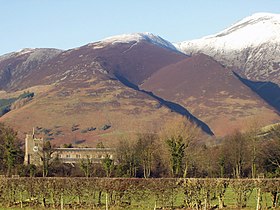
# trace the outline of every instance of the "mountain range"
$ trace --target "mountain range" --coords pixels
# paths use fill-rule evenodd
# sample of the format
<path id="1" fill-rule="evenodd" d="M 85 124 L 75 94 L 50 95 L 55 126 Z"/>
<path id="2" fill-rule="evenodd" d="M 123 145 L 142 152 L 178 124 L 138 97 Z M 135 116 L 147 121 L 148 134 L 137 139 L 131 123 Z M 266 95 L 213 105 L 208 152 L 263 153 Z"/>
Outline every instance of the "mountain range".
<path id="1" fill-rule="evenodd" d="M 14 127 L 22 137 L 34 127 L 37 134 L 41 135 L 57 144 L 65 143 L 94 145 L 100 141 L 104 141 L 109 144 L 120 137 L 127 138 L 134 133 L 158 131 L 163 124 L 179 115 L 185 116 L 209 136 L 223 137 L 236 129 L 243 129 L 250 120 L 256 119 L 265 124 L 279 122 L 280 98 L 280 33 L 280 14 L 258 13 L 244 19 L 219 33 L 199 39 L 173 44 L 159 36 L 148 33 L 139 33 L 119 35 L 69 50 L 49 49 L 26 49 L 0 56 L 0 108 L 5 106 L 5 111 L 0 118 L 0 122 L 4 122 Z M 34 93 L 31 99 L 18 102 L 16 98 L 22 94 L 29 92 Z M 12 101 L 11 105 L 6 103 Z"/>

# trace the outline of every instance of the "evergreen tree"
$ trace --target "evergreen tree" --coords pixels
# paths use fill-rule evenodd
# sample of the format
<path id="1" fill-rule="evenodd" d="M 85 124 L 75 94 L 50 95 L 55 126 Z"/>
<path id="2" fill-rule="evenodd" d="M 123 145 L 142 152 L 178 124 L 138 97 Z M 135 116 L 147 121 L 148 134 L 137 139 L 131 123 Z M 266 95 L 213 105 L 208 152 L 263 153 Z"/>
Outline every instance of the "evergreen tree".
<path id="1" fill-rule="evenodd" d="M 7 128 L 4 124 L 0 124 L 0 170 L 8 176 L 11 176 L 14 168 L 14 173 L 17 173 L 16 169 L 18 164 L 19 165 L 23 163 L 23 152 L 20 148 L 20 146 L 19 141 L 17 137 L 17 133 L 12 129 L 8 127 Z"/>

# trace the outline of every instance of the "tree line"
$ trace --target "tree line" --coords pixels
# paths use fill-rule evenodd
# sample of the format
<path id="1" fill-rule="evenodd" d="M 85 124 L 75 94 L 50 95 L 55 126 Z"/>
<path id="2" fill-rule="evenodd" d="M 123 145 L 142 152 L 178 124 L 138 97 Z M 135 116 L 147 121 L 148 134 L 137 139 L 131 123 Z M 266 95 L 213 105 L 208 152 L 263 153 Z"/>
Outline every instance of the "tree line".
<path id="1" fill-rule="evenodd" d="M 207 137 L 199 129 L 184 118 L 178 118 L 177 120 L 167 123 L 165 127 L 157 134 L 141 134 L 137 136 L 135 141 L 122 140 L 117 147 L 117 158 L 119 171 L 115 171 L 117 176 L 138 177 L 177 177 L 187 178 L 191 177 L 204 178 L 256 178 L 261 177 L 274 178 L 280 176 L 280 124 L 269 129 L 269 132 L 264 132 L 261 127 L 253 123 L 250 125 L 249 129 L 245 132 L 236 131 L 222 139 L 216 139 L 214 143 L 207 144 L 207 141 L 198 141 Z"/>
<path id="2" fill-rule="evenodd" d="M 263 133 L 259 127 L 254 125 L 246 132 L 237 131 L 213 143 L 209 144 L 201 139 L 208 138 L 194 125 L 189 122 L 186 118 L 181 117 L 166 123 L 166 124 L 159 132 L 155 133 L 152 132 L 139 134 L 133 138 L 129 137 L 122 137 L 115 146 L 116 150 L 116 154 L 113 160 L 108 156 L 100 163 L 94 163 L 89 159 L 82 160 L 73 167 L 73 165 L 61 163 L 58 158 L 51 157 L 53 144 L 52 146 L 48 140 L 44 145 L 41 158 L 43 163 L 42 166 L 29 165 L 23 166 L 23 145 L 21 145 L 16 132 L 3 124 L 0 124 L 0 174 L 8 176 L 14 175 L 27 176 L 71 176 L 75 177 L 79 176 L 94 177 L 122 177 L 153 178 L 163 177 L 186 178 L 191 177 L 206 178 L 256 178 L 262 176 L 269 178 L 280 176 L 280 126 L 274 126 L 269 132 Z M 98 147 L 105 147 L 102 144 Z"/>

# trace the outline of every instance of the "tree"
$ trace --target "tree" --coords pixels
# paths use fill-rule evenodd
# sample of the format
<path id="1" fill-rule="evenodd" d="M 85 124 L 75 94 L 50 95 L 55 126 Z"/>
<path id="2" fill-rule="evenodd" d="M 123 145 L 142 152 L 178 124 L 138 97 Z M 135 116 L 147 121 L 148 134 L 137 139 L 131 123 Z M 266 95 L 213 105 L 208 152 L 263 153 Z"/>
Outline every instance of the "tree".
<path id="1" fill-rule="evenodd" d="M 28 166 L 29 176 L 32 177 L 34 177 L 36 173 L 36 169 L 37 169 L 36 165 L 31 164 L 29 165 Z"/>
<path id="2" fill-rule="evenodd" d="M 186 146 L 183 142 L 183 139 L 180 135 L 176 137 L 172 137 L 166 140 L 166 142 L 169 148 L 170 156 L 171 154 L 170 160 L 171 166 L 171 170 L 173 177 L 179 177 L 182 175 L 183 169 L 183 159 L 185 155 L 185 150 Z"/>
<path id="3" fill-rule="evenodd" d="M 198 129 L 196 125 L 192 124 L 188 119 L 184 117 L 179 116 L 167 122 L 164 126 L 161 132 L 161 139 L 163 139 L 167 147 L 171 172 L 172 176 L 181 176 L 186 177 L 188 172 L 189 166 L 189 162 L 188 158 L 189 156 L 185 153 L 190 144 L 194 142 L 195 139 L 199 139 L 201 133 L 200 129 Z"/>
<path id="4" fill-rule="evenodd" d="M 155 161 L 155 157 L 157 152 L 158 152 L 156 141 L 158 138 L 156 134 L 151 133 L 147 133 L 145 134 L 139 134 L 137 140 L 135 147 L 136 151 L 139 161 L 139 163 L 143 171 L 143 174 L 144 178 L 149 178 L 151 175 L 153 165 Z"/>
<path id="5" fill-rule="evenodd" d="M 106 176 L 109 177 L 110 177 L 114 167 L 114 163 L 113 161 L 107 153 L 106 157 L 102 160 L 103 167 L 106 173 Z"/>
<path id="6" fill-rule="evenodd" d="M 0 124 L 0 163 L 2 166 L 2 170 L 6 171 L 6 176 L 11 176 L 12 170 L 12 169 L 17 168 L 14 166 L 22 164 L 23 160 L 23 153 L 20 147 L 19 141 L 17 137 L 17 133 L 12 129 L 8 127 L 7 128 L 4 124 Z"/>
<path id="7" fill-rule="evenodd" d="M 219 175 L 220 178 L 224 178 L 225 172 L 225 158 L 226 160 L 225 156 L 220 156 L 219 160 L 218 158 L 218 163 L 220 171 L 218 172 L 220 172 Z"/>
<path id="8" fill-rule="evenodd" d="M 53 155 L 54 151 L 50 142 L 51 141 L 44 141 L 43 144 L 42 149 L 43 150 L 39 151 L 40 158 L 42 162 L 42 169 L 43 177 L 47 177 L 48 176 L 50 171 L 50 167 L 53 161 L 57 157 L 53 157 Z"/>
<path id="9" fill-rule="evenodd" d="M 259 124 L 259 120 L 255 119 L 252 119 L 250 123 L 247 132 L 245 133 L 245 137 L 247 141 L 248 147 L 248 151 L 250 155 L 251 172 L 251 176 L 252 178 L 256 178 L 257 177 L 258 165 L 258 161 L 260 157 L 261 146 L 260 137 L 258 136 L 260 133 L 261 129 L 261 125 Z"/>
<path id="10" fill-rule="evenodd" d="M 232 173 L 234 178 L 240 178 L 244 176 L 244 172 L 245 164 L 250 161 L 247 161 L 247 159 L 248 149 L 245 135 L 238 131 L 235 131 L 234 133 L 226 137 L 223 146 L 223 152 L 221 157 L 227 157 L 228 165 L 229 163 L 232 169 Z"/>
<path id="11" fill-rule="evenodd" d="M 266 164 L 266 170 L 271 173 L 272 173 L 277 176 L 279 176 L 280 174 L 280 125 L 276 125 L 278 126 L 274 126 L 265 138 L 266 140 L 264 144 L 263 153 Z"/>
<path id="12" fill-rule="evenodd" d="M 118 174 L 121 176 L 136 177 L 139 167 L 139 159 L 135 148 L 135 144 L 136 143 L 132 142 L 127 141 L 129 140 L 123 139 L 121 140 L 120 140 L 116 148 L 116 159 L 118 163 L 117 168 Z"/>
<path id="13" fill-rule="evenodd" d="M 86 177 L 90 177 L 92 172 L 93 164 L 92 160 L 89 158 L 85 158 L 87 159 L 82 159 L 80 162 L 80 167 Z"/>

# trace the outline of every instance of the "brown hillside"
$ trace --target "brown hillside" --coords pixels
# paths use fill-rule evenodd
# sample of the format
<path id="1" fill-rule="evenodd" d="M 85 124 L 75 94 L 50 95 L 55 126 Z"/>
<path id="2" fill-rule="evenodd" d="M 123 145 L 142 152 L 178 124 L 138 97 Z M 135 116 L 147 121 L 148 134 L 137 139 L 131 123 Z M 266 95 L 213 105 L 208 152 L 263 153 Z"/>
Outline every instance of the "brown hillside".
<path id="1" fill-rule="evenodd" d="M 25 85 L 34 80 L 33 75 L 37 72 L 41 72 L 41 66 L 45 63 L 49 62 L 52 58 L 56 56 L 63 51 L 55 49 L 49 49 L 40 48 L 36 49 L 24 49 L 20 51 L 0 56 L 0 90 L 6 90 L 10 91 L 21 90 L 31 86 Z"/>
<path id="2" fill-rule="evenodd" d="M 102 140 L 110 144 L 120 137 L 143 132 L 154 132 L 164 122 L 157 119 L 167 119 L 177 114 L 164 107 L 153 97 L 125 86 L 114 75 L 123 75 L 131 81 L 141 82 L 163 66 L 181 60 L 187 56 L 153 45 L 147 42 L 141 42 L 132 47 L 133 43 L 129 43 L 105 46 L 104 48 L 96 48 L 96 44 L 90 44 L 79 48 L 58 53 L 45 61 L 27 68 L 25 73 L 21 71 L 24 64 L 34 52 L 25 53 L 21 60 L 22 54 L 9 57 L 9 63 L 5 57 L 5 63 L 0 61 L 1 68 L 0 73 L 4 71 L 8 64 L 13 63 L 9 71 L 14 75 L 21 75 L 17 77 L 11 77 L 4 89 L 10 92 L 0 92 L 1 99 L 18 96 L 25 89 L 35 93 L 35 97 L 24 106 L 12 111 L 0 118 L 0 122 L 4 122 L 19 131 L 19 135 L 23 139 L 24 133 L 31 132 L 33 127 L 37 128 L 37 133 L 59 145 L 63 143 L 83 144 L 91 146 Z M 13 90 L 22 90 L 16 92 Z"/>
<path id="3" fill-rule="evenodd" d="M 111 79 L 103 75 L 98 75 L 94 78 L 90 78 L 82 83 L 75 81 L 67 82 L 67 84 L 61 83 L 49 86 L 43 86 L 44 90 L 38 93 L 33 100 L 26 105 L 16 110 L 12 110 L 7 114 L 0 118 L 0 121 L 6 123 L 19 131 L 19 136 L 23 139 L 24 133 L 31 132 L 33 127 L 37 128 L 38 135 L 50 140 L 56 145 L 60 145 L 64 143 L 71 143 L 77 146 L 93 146 L 100 141 L 104 141 L 105 145 L 111 145 L 118 139 L 122 137 L 130 138 L 128 136 L 142 132 L 153 132 L 159 128 L 161 122 L 157 119 L 165 119 L 177 115 L 164 107 L 161 107 L 157 101 L 142 93 L 133 90 L 123 85 L 117 80 Z"/>
<path id="4" fill-rule="evenodd" d="M 123 76 L 131 82 L 137 85 L 141 84 L 146 79 L 159 69 L 167 65 L 177 62 L 186 58 L 187 56 L 180 53 L 157 46 L 145 41 L 141 41 L 135 45 L 135 43 L 118 43 L 118 44 L 102 46 L 102 42 L 93 43 L 82 47 L 66 51 L 60 54 L 53 59 L 41 66 L 40 71 L 35 72 L 32 76 L 32 80 L 27 81 L 26 86 L 31 86 L 43 84 L 52 84 L 53 82 L 57 82 L 61 79 L 72 77 L 71 75 L 84 75 L 84 71 L 90 72 L 91 75 L 95 70 L 97 61 L 101 67 L 106 69 L 107 73 L 112 76 L 116 75 Z"/>
<path id="5" fill-rule="evenodd" d="M 252 91 L 239 80 L 232 72 L 228 70 L 208 56 L 200 54 L 163 68 L 152 75 L 141 87 L 143 90 L 151 91 L 155 94 L 165 99 L 174 101 L 188 108 L 193 114 L 201 119 L 211 127 L 216 135 L 221 136 L 227 134 L 235 129 L 244 127 L 244 122 L 251 118 L 260 116 L 265 123 L 279 120 L 278 114 Z"/>

